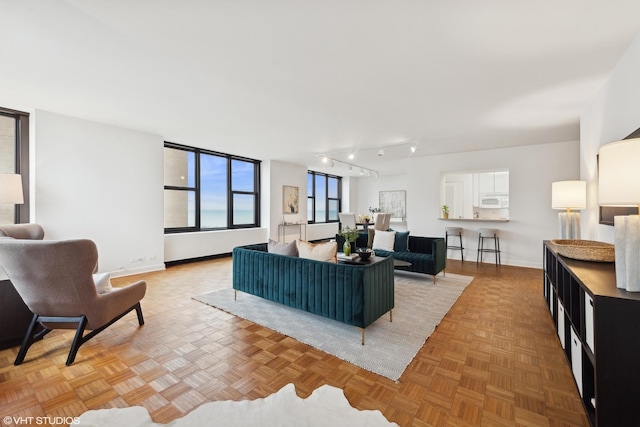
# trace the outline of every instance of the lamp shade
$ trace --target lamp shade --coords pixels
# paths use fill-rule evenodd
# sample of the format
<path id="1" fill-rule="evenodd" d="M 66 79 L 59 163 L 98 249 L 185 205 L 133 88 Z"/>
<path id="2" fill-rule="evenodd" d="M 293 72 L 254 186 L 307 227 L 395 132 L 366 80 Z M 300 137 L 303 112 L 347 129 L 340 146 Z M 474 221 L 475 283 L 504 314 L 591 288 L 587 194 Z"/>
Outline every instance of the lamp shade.
<path id="1" fill-rule="evenodd" d="M 568 180 L 566 181 L 558 181 L 552 183 L 552 209 L 567 209 L 580 210 L 586 208 L 586 181 L 572 180 Z"/>
<path id="2" fill-rule="evenodd" d="M 599 204 L 603 206 L 638 206 L 640 202 L 640 138 L 636 138 L 612 143 L 601 146 L 599 152 L 598 175 L 599 189 Z"/>
<path id="3" fill-rule="evenodd" d="M 12 174 L 0 173 L 0 204 L 20 204 L 24 203 L 23 195 L 22 182 L 21 176 L 18 174 Z"/>

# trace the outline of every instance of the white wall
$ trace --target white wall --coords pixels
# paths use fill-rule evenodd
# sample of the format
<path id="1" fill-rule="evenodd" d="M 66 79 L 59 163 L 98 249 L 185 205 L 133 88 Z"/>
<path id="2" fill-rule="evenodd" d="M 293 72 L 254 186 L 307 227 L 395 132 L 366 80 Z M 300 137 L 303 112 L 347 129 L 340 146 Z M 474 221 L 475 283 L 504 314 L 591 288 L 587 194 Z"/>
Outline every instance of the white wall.
<path id="1" fill-rule="evenodd" d="M 477 245 L 477 229 L 483 227 L 500 228 L 501 234 L 502 264 L 539 268 L 542 266 L 542 240 L 557 238 L 557 211 L 551 210 L 551 183 L 558 180 L 577 179 L 579 175 L 579 141 L 558 143 L 425 157 L 416 157 L 409 160 L 408 174 L 386 177 L 359 179 L 358 211 L 366 211 L 369 206 L 377 206 L 378 191 L 407 189 L 407 229 L 415 236 L 444 236 L 444 227 L 449 226 L 459 226 L 464 228 L 465 259 L 475 262 Z M 506 223 L 478 222 L 457 222 L 440 220 L 440 186 L 442 173 L 490 169 L 508 169 L 510 173 L 510 221 Z M 449 251 L 449 258 L 459 258 L 458 251 Z"/>
<path id="2" fill-rule="evenodd" d="M 308 168 L 304 165 L 294 164 L 271 160 L 269 164 L 270 173 L 268 186 L 271 196 L 263 206 L 269 206 L 270 217 L 269 224 L 269 239 L 278 240 L 278 225 L 285 221 L 289 223 L 307 223 L 307 178 Z M 328 224 L 314 224 L 303 226 L 302 238 L 310 241 L 330 238 L 334 238 L 338 228 L 337 223 Z M 299 187 L 299 214 L 283 214 L 283 185 Z M 284 236 L 285 241 L 292 241 L 301 236 L 298 226 L 290 226 L 285 228 L 286 232 Z M 282 233 L 279 237 L 282 241 Z M 306 237 L 304 231 L 306 227 Z"/>
<path id="3" fill-rule="evenodd" d="M 397 175 L 385 175 L 377 177 L 357 177 L 352 179 L 353 183 L 351 191 L 356 193 L 355 199 L 357 203 L 352 210 L 357 215 L 362 214 L 366 214 L 370 215 L 369 208 L 379 208 L 379 191 L 398 191 L 407 189 L 408 178 L 407 174 L 399 174 Z M 395 230 L 402 231 L 407 229 L 407 225 L 410 221 L 408 207 L 412 202 L 407 193 L 406 201 L 407 211 L 407 219 L 405 223 L 392 222 L 389 227 Z"/>
<path id="4" fill-rule="evenodd" d="M 599 225 L 599 219 L 597 169 L 597 162 L 596 158 L 600 146 L 612 142 L 620 140 L 624 138 L 640 127 L 640 118 L 637 113 L 640 109 L 640 86 L 637 81 L 640 74 L 640 36 L 638 36 L 619 61 L 606 82 L 592 101 L 581 117 L 580 163 L 581 179 L 587 180 L 587 210 L 582 213 L 583 228 L 586 232 L 583 238 L 614 243 L 614 230 L 612 226 Z"/>
<path id="5" fill-rule="evenodd" d="M 61 115 L 36 109 L 33 120 L 32 153 L 33 221 L 42 225 L 48 239 L 88 238 L 95 241 L 98 247 L 100 271 L 109 271 L 116 275 L 121 275 L 163 269 L 163 137 Z M 141 258 L 145 260 L 131 263 L 131 258 Z"/>
<path id="6" fill-rule="evenodd" d="M 168 234 L 164 236 L 165 262 L 176 261 L 193 259 L 215 255 L 231 253 L 234 247 L 245 245 L 266 242 L 266 228 L 250 228 L 252 229 L 207 231 L 201 232 Z"/>

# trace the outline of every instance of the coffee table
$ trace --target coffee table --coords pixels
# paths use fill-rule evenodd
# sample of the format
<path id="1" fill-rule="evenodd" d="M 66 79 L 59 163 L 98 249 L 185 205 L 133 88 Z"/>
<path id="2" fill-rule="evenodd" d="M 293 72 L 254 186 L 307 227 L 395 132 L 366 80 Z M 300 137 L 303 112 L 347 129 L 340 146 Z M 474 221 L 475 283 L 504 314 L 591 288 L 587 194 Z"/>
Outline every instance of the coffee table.
<path id="1" fill-rule="evenodd" d="M 355 265 L 369 265 L 374 264 L 383 260 L 387 257 L 374 256 L 370 256 L 368 260 L 364 260 L 359 257 L 355 258 L 352 260 L 348 260 L 338 259 L 338 262 L 341 263 Z M 397 267 L 407 267 L 411 266 L 411 263 L 403 260 L 398 260 L 394 258 L 393 260 L 394 264 L 394 268 Z"/>

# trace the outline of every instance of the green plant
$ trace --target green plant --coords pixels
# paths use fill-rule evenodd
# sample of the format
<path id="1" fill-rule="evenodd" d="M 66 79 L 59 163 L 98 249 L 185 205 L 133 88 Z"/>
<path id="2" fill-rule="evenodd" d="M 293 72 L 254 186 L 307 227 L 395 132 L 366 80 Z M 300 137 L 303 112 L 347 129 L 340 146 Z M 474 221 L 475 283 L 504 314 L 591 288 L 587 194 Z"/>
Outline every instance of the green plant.
<path id="1" fill-rule="evenodd" d="M 346 227 L 338 234 L 343 237 L 348 241 L 351 242 L 355 242 L 358 236 L 358 231 L 349 227 Z"/>
<path id="2" fill-rule="evenodd" d="M 448 214 L 449 213 L 449 209 L 448 204 L 447 206 L 446 204 L 442 206 L 442 211 L 444 214 Z"/>

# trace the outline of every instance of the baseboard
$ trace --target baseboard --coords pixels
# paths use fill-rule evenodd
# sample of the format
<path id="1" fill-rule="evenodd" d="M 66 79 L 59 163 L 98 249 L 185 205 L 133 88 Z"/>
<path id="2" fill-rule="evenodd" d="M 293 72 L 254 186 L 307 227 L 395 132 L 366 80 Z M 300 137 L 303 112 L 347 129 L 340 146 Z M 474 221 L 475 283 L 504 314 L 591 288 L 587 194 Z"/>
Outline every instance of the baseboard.
<path id="1" fill-rule="evenodd" d="M 110 272 L 111 277 L 121 277 L 134 275 L 139 274 L 165 270 L 165 266 L 164 262 L 159 264 L 156 264 L 144 266 L 136 268 L 127 269 L 123 269 Z"/>

